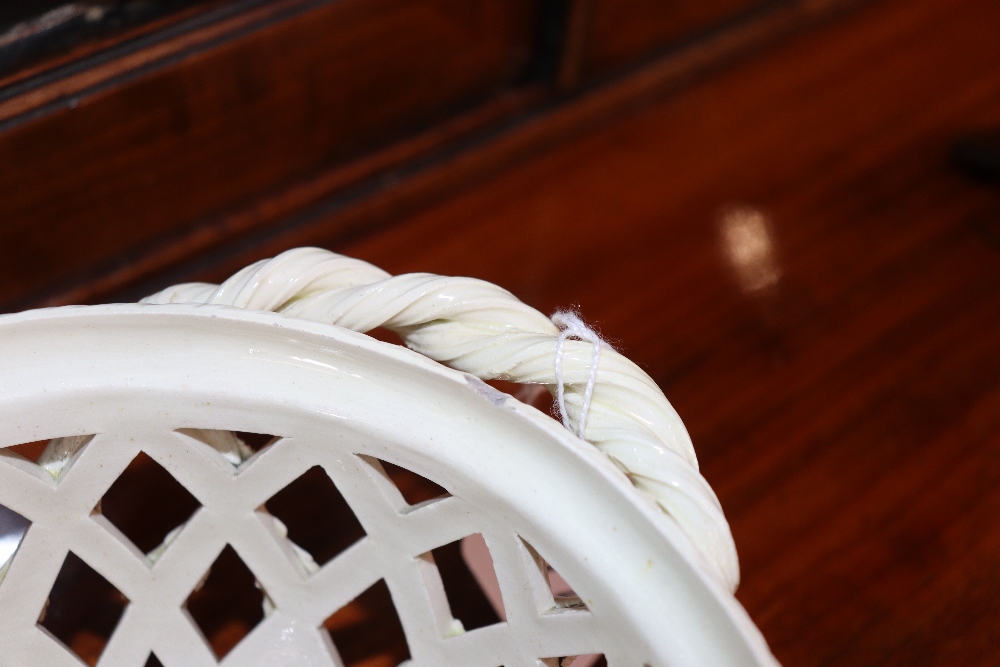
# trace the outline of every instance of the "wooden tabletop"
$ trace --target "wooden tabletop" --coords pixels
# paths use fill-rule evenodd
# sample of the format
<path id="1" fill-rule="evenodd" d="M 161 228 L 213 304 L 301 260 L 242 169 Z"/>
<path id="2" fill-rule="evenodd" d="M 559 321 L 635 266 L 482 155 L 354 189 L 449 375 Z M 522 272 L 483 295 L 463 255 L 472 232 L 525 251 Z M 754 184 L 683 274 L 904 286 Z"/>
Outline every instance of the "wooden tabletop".
<path id="1" fill-rule="evenodd" d="M 531 159 L 475 187 L 359 240 L 302 239 L 374 262 L 393 272 L 425 271 L 476 276 L 499 283 L 545 312 L 577 304 L 585 318 L 654 377 L 686 421 L 707 476 L 731 521 L 742 564 L 741 600 L 784 665 L 988 665 L 1000 659 L 1000 191 L 966 181 L 948 163 L 949 144 L 964 131 L 1000 124 L 1000 4 L 989 0 L 892 0 L 881 2 L 727 68 Z"/>

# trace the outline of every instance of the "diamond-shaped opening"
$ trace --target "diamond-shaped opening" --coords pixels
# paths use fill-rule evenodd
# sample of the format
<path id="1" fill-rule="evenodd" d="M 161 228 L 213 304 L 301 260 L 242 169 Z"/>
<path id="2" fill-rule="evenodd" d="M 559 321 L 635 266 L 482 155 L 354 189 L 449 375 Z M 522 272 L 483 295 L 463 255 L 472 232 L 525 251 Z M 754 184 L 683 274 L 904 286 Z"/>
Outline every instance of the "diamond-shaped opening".
<path id="1" fill-rule="evenodd" d="M 380 580 L 350 603 L 333 614 L 323 623 L 345 667 L 394 667 L 410 658 L 409 647 L 388 587 L 384 580 Z"/>
<path id="2" fill-rule="evenodd" d="M 607 667 L 607 660 L 603 654 L 588 654 L 585 655 L 545 658 L 540 663 L 546 667 Z"/>
<path id="3" fill-rule="evenodd" d="M 551 609 L 573 609 L 583 611 L 587 610 L 587 606 L 571 585 L 529 544 L 521 538 L 523 542 L 540 573 L 551 594 Z"/>
<path id="4" fill-rule="evenodd" d="M 39 625 L 81 659 L 87 665 L 95 665 L 130 601 L 108 581 L 72 552 L 69 552 L 49 594 L 48 600 L 38 621 Z"/>
<path id="5" fill-rule="evenodd" d="M 280 437 L 276 435 L 238 431 L 234 431 L 233 434 L 240 440 L 254 453 L 258 453 L 267 447 L 278 441 Z"/>
<path id="6" fill-rule="evenodd" d="M 37 465 L 46 471 L 55 479 L 59 479 L 79 456 L 94 436 L 87 435 L 63 437 L 24 443 L 7 447 L 3 449 Z"/>
<path id="7" fill-rule="evenodd" d="M 463 538 L 460 542 L 461 546 L 460 551 L 465 564 L 475 579 L 480 589 L 501 621 L 506 621 L 506 616 L 502 596 L 493 561 L 487 544 L 482 535 L 477 533 Z"/>
<path id="8" fill-rule="evenodd" d="M 6 447 L 5 449 L 12 452 L 33 463 L 37 462 L 39 457 L 52 440 L 39 440 Z"/>
<path id="9" fill-rule="evenodd" d="M 194 496 L 163 467 L 144 452 L 140 452 L 105 493 L 96 510 L 126 536 L 141 551 L 148 554 L 159 553 L 158 547 L 164 544 L 171 532 L 186 522 L 201 506 Z"/>
<path id="10" fill-rule="evenodd" d="M 387 477 L 399 491 L 406 503 L 412 507 L 435 500 L 451 496 L 447 490 L 435 482 L 408 469 L 384 460 L 371 457 L 362 457 L 367 463 Z"/>
<path id="11" fill-rule="evenodd" d="M 179 432 L 192 438 L 214 449 L 221 457 L 238 470 L 245 462 L 280 440 L 280 436 L 249 432 L 207 429 L 180 429 Z"/>
<path id="12" fill-rule="evenodd" d="M 453 634 L 488 626 L 501 622 L 503 607 L 502 600 L 498 600 L 499 614 L 463 557 L 462 550 L 462 539 L 432 550 L 432 556 L 441 578 L 453 620 L 458 623 L 458 627 L 453 626 Z M 488 548 L 479 534 L 468 538 L 473 546 L 481 542 L 483 551 L 476 556 L 482 567 L 491 569 L 492 581 L 497 580 Z M 499 599 L 499 586 L 496 593 Z"/>
<path id="13" fill-rule="evenodd" d="M 269 499 L 264 506 L 267 512 L 281 522 L 289 540 L 306 552 L 318 566 L 324 565 L 366 535 L 364 530 L 353 511 L 322 467 L 314 466 Z M 311 562 L 306 561 L 307 570 L 314 569 Z"/>
<path id="14" fill-rule="evenodd" d="M 203 581 L 188 598 L 185 604 L 188 613 L 200 630 L 215 654 L 220 660 L 239 644 L 264 618 L 264 611 L 266 594 L 258 584 L 253 574 L 231 546 L 227 545 L 212 565 Z"/>
<path id="15" fill-rule="evenodd" d="M 577 608 L 586 609 L 586 605 L 567 581 L 550 565 L 546 563 L 546 572 L 550 587 L 557 606 L 564 608 Z"/>
<path id="16" fill-rule="evenodd" d="M 143 667 L 164 667 L 160 661 L 154 653 L 151 653 L 147 661 Z"/>
<path id="17" fill-rule="evenodd" d="M 0 583 L 3 580 L 17 550 L 26 535 L 30 522 L 20 514 L 0 504 Z"/>

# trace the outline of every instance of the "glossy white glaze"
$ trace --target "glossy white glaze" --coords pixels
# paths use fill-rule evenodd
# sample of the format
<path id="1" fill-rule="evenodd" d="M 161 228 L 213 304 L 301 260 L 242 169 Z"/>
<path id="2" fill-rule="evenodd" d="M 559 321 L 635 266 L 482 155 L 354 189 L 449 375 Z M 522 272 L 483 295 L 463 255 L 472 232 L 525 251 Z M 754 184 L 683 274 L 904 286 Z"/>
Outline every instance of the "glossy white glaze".
<path id="1" fill-rule="evenodd" d="M 734 592 L 739 582 L 738 558 L 729 527 L 714 492 L 699 472 L 694 449 L 683 423 L 654 381 L 633 362 L 611 349 L 602 351 L 585 428 L 580 430 L 580 417 L 592 376 L 593 344 L 583 340 L 560 341 L 560 331 L 548 318 L 498 286 L 480 280 L 423 274 L 391 275 L 367 263 L 316 248 L 299 248 L 244 268 L 221 285 L 199 284 L 176 285 L 144 300 L 148 303 L 206 303 L 280 312 L 306 319 L 331 323 L 362 333 L 381 326 L 397 332 L 411 349 L 447 365 L 482 378 L 545 385 L 551 392 L 562 386 L 569 430 L 579 432 L 625 472 L 636 486 L 650 497 L 679 524 L 697 553 L 704 571 Z M 557 352 L 562 364 L 557 373 Z"/>
<path id="2" fill-rule="evenodd" d="M 611 666 L 775 665 L 765 644 L 735 599 L 710 575 L 684 533 L 604 455 L 541 413 L 414 352 L 335 327 L 277 314 L 215 306 L 119 305 L 52 309 L 0 317 L 0 447 L 47 438 L 95 435 L 90 441 L 65 441 L 56 474 L 0 449 L 0 502 L 33 522 L 0 584 L 0 638 L 4 665 L 78 666 L 76 659 L 35 624 L 67 549 L 79 555 L 132 601 L 99 662 L 102 667 L 141 666 L 152 648 L 167 667 L 209 667 L 217 662 L 181 605 L 225 544 L 230 543 L 256 576 L 273 607 L 268 617 L 221 662 L 227 666 L 331 667 L 340 661 L 319 627 L 327 616 L 382 577 L 387 581 L 410 644 L 414 666 L 538 667 L 544 657 L 605 652 Z M 150 559 L 91 511 L 111 483 L 141 449 L 163 466 L 199 500 L 201 509 Z M 316 463 L 323 466 L 356 512 L 368 536 L 315 572 L 260 507 L 274 493 Z M 457 635 L 436 571 L 422 553 L 475 532 L 484 535 L 493 558 L 507 616 L 505 623 Z M 392 461 L 445 485 L 453 496 L 412 509 L 366 456 Z M 284 439 L 244 461 L 240 451 L 198 435 L 192 428 L 276 433 Z M 584 599 L 590 611 L 558 608 L 524 540 L 550 561 Z"/>

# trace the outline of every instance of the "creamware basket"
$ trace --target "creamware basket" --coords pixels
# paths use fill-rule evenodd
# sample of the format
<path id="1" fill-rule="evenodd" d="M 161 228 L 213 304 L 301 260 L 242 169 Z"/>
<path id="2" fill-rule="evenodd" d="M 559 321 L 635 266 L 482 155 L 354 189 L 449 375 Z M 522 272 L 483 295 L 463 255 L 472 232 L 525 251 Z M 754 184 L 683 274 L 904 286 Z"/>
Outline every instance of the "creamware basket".
<path id="1" fill-rule="evenodd" d="M 222 285 L 178 285 L 136 304 L 52 308 L 0 316 L 0 504 L 8 530 L 0 545 L 0 665 L 14 667 L 144 667 L 340 667 L 366 664 L 342 649 L 358 626 L 334 620 L 371 591 L 383 591 L 404 639 L 399 661 L 411 667 L 584 667 L 602 659 L 612 667 L 776 666 L 764 641 L 732 594 L 739 577 L 735 550 L 718 502 L 701 476 L 684 426 L 652 380 L 568 314 L 552 321 L 489 282 L 420 274 L 393 277 L 368 264 L 316 249 L 298 249 L 248 267 Z M 244 573 L 260 617 L 224 649 L 206 629 L 204 594 L 221 578 Z M 66 583 L 72 572 L 83 573 L 112 591 L 118 611 L 90 654 L 61 629 L 73 612 L 86 617 L 97 600 Z M 459 549 L 495 617 L 471 622 L 441 566 L 448 548 Z M 165 521 L 157 485 L 132 484 L 133 500 L 122 501 L 125 476 L 142 462 L 187 501 L 187 510 Z M 307 477 L 344 506 L 322 505 L 305 521 L 294 522 L 295 505 L 280 511 L 282 494 Z M 488 385 L 494 379 L 547 387 L 559 400 L 562 422 Z M 306 541 L 328 526 L 356 528 L 350 540 L 321 554 Z M 378 328 L 395 331 L 410 349 L 359 334 Z M 408 498 L 406 478 L 440 490 L 435 497 Z"/>

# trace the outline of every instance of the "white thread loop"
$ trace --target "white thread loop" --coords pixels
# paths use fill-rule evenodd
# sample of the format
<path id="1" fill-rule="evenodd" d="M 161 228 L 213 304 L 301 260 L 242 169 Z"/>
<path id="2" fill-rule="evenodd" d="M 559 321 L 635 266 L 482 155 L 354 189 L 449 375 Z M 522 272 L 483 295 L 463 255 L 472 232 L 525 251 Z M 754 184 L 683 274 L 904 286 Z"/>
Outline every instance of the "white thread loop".
<path id="1" fill-rule="evenodd" d="M 580 438 L 584 438 L 585 429 L 596 382 L 601 351 L 607 344 L 599 335 L 584 323 L 577 313 L 570 311 L 557 311 L 550 319 L 560 330 L 555 351 L 555 373 L 557 389 L 557 403 L 562 422 L 565 428 L 576 433 Z M 565 403 L 565 384 L 562 365 L 565 343 L 569 338 L 591 343 L 593 347 L 592 358 L 577 426 L 574 431 L 571 423 L 570 416 Z"/>

